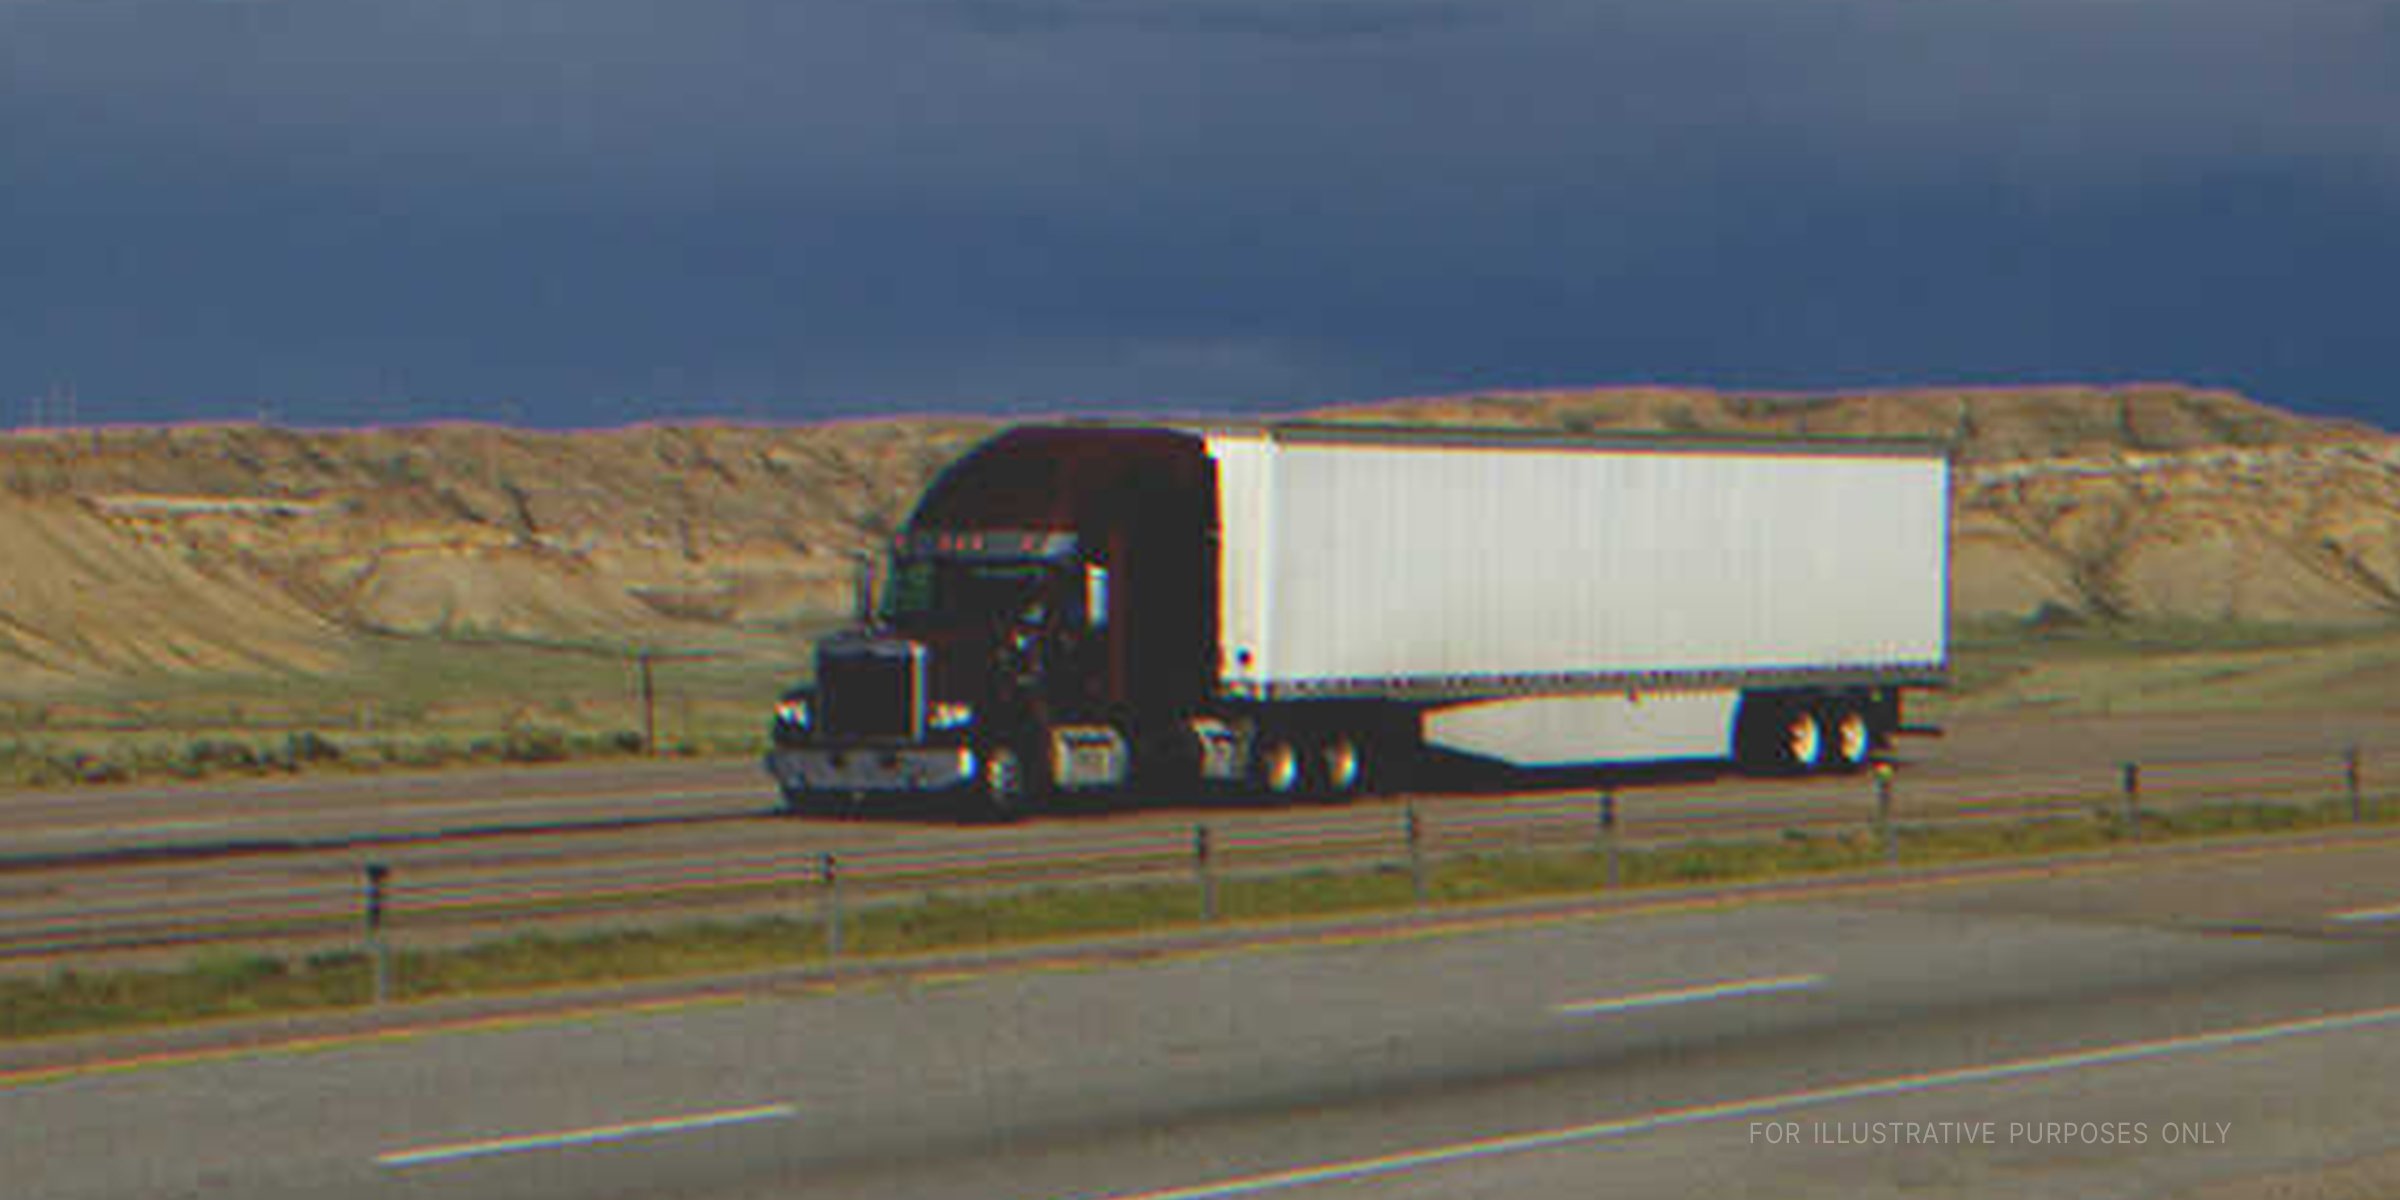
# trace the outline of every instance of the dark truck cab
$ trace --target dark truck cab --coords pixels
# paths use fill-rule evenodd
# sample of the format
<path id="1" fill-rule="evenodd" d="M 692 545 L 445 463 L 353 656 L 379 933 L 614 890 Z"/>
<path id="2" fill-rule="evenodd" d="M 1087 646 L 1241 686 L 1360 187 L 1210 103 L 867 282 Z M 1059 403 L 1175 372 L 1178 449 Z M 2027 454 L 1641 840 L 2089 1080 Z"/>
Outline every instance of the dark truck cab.
<path id="1" fill-rule="evenodd" d="M 1005 816 L 1052 789 L 1110 789 L 1129 783 L 1136 764 L 1188 763 L 1208 749 L 1214 725 L 1204 717 L 1215 668 L 1212 466 L 1198 437 L 1167 430 L 1029 427 L 1006 432 L 955 463 L 931 485 L 894 544 L 880 603 L 864 626 L 829 637 L 817 645 L 815 685 L 787 694 L 778 708 L 767 766 L 794 810 L 850 807 L 879 795 L 962 790 Z"/>

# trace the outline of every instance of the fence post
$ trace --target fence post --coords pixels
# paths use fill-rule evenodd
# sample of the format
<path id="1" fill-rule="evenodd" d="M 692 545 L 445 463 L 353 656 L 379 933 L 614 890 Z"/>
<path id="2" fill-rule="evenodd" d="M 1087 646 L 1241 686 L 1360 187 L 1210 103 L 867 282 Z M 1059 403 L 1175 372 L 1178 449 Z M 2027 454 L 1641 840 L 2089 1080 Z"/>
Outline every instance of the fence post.
<path id="1" fill-rule="evenodd" d="M 365 865 L 365 934 L 372 966 L 372 999 L 377 1006 L 389 1003 L 391 987 L 391 957 L 389 945 L 383 934 L 388 866 L 378 861 Z"/>
<path id="2" fill-rule="evenodd" d="M 821 876 L 825 889 L 824 916 L 828 960 L 838 960 L 843 952 L 843 914 L 837 858 L 832 852 L 825 852 L 820 855 Z"/>
<path id="3" fill-rule="evenodd" d="M 1212 869 L 1212 849 L 1210 832 L 1206 824 L 1196 824 L 1194 828 L 1193 849 L 1196 880 L 1200 895 L 1201 916 L 1204 922 L 1215 922 L 1218 908 L 1215 876 Z"/>
<path id="4" fill-rule="evenodd" d="M 2363 823 L 2364 817 L 2360 747 L 2354 743 L 2347 747 L 2344 755 L 2346 785 L 2353 823 Z"/>
<path id="5" fill-rule="evenodd" d="M 1899 844 L 1893 818 L 1894 801 L 1893 770 L 1889 763 L 1878 763 L 1874 768 L 1876 787 L 1876 804 L 1875 821 L 1887 864 L 1896 868 L 1899 864 Z"/>
<path id="6" fill-rule="evenodd" d="M 1404 830 L 1414 901 L 1421 906 L 1427 902 L 1428 890 L 1422 851 L 1422 825 L 1415 803 L 1411 799 L 1404 808 Z"/>
<path id="7" fill-rule="evenodd" d="M 638 651 L 637 656 L 643 726 L 643 755 L 656 756 L 658 752 L 656 736 L 655 705 L 655 694 L 651 651 L 645 648 Z"/>
<path id="8" fill-rule="evenodd" d="M 1598 830 L 1604 861 L 1604 886 L 1613 890 L 1620 885 L 1620 867 L 1618 837 L 1618 813 L 1613 789 L 1603 788 L 1599 798 Z"/>
<path id="9" fill-rule="evenodd" d="M 2124 827 L 2130 839 L 2138 841 L 2141 835 L 2140 824 L 2140 765 L 2135 762 L 2126 762 L 2122 768 L 2122 785 L 2124 809 L 2123 816 Z"/>

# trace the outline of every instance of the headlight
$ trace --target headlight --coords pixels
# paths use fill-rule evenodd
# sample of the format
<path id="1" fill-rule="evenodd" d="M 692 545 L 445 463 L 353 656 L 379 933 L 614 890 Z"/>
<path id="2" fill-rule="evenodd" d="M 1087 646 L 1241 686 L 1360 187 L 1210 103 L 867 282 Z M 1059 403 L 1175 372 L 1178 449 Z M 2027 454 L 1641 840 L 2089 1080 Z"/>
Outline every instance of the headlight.
<path id="1" fill-rule="evenodd" d="M 809 702 L 804 698 L 788 698 L 779 702 L 776 709 L 776 723 L 798 729 L 808 729 L 812 716 Z"/>
<path id="2" fill-rule="evenodd" d="M 928 715 L 928 724 L 932 729 L 941 730 L 955 729 L 969 724 L 973 719 L 974 713 L 971 705 L 959 702 L 936 702 L 930 708 Z"/>

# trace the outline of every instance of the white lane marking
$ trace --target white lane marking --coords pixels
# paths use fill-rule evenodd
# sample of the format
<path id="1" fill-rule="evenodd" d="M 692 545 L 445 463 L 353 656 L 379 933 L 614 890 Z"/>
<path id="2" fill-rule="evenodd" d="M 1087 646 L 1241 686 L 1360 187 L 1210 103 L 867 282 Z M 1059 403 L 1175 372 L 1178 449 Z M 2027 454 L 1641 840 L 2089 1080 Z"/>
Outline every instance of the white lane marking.
<path id="1" fill-rule="evenodd" d="M 1704 1001 L 1804 990 L 1819 987 L 1827 980 L 1820 974 L 1799 974 L 1727 982 L 1587 1001 L 1556 1004 L 1551 1011 L 1562 1016 L 1594 1015 Z"/>
<path id="2" fill-rule="evenodd" d="M 475 1157 L 614 1142 L 740 1124 L 788 1118 L 797 1111 L 790 1104 L 770 1104 L 745 1108 L 631 1122 L 559 1132 L 504 1137 L 401 1150 L 378 1155 L 375 1164 L 390 1168 L 404 1168 Z"/>
<path id="3" fill-rule="evenodd" d="M 2354 909 L 2335 912 L 2331 914 L 2331 919 L 2337 922 L 2352 923 L 2361 923 L 2400 919 L 2400 904 L 2382 907 Z"/>
<path id="4" fill-rule="evenodd" d="M 1808 1107 L 1936 1090 L 2269 1042 L 2282 1039 L 2400 1023 L 2400 1005 L 2108 1047 L 1706 1104 L 1542 1131 L 1478 1139 L 1373 1157 L 1235 1177 L 1204 1184 L 1109 1196 L 1105 1200 L 1217 1200 L 1399 1174 L 1473 1160 L 1618 1139 L 1666 1129 L 1773 1114 Z"/>

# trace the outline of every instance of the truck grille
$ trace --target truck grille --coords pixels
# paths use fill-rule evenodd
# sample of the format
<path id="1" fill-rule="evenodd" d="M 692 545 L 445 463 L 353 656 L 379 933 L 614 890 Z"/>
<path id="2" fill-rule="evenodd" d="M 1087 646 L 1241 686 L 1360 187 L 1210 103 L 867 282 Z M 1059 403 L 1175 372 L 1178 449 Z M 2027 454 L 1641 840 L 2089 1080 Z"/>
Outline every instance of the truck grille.
<path id="1" fill-rule="evenodd" d="M 828 734 L 842 737 L 888 739 L 915 739 L 919 732 L 922 654 L 913 645 L 898 643 L 851 649 L 819 656 L 817 694 L 821 709 L 821 728 Z"/>

